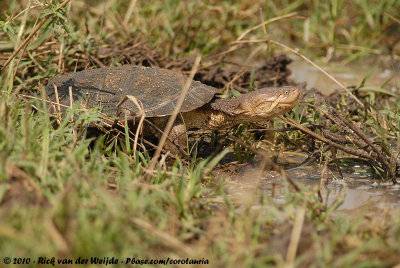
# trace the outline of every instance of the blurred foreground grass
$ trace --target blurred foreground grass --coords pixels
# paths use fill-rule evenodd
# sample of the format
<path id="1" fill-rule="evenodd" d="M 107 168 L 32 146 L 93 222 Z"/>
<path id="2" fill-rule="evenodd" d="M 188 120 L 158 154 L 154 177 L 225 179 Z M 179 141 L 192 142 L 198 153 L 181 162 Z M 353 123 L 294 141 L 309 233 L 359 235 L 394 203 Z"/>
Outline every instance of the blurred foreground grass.
<path id="1" fill-rule="evenodd" d="M 331 214 L 340 203 L 340 198 L 330 208 L 317 200 L 317 189 L 301 188 L 299 193 L 286 183 L 285 203 L 276 203 L 269 194 L 257 189 L 247 203 L 238 204 L 226 194 L 226 182 L 209 172 L 216 163 L 212 158 L 185 166 L 178 162 L 168 170 L 160 167 L 149 182 L 143 177 L 150 157 L 145 153 L 132 154 L 123 145 L 107 147 L 100 136 L 91 146 L 82 127 L 98 120 L 97 111 L 70 111 L 58 127 L 54 127 L 43 102 L 34 99 L 36 110 L 18 96 L 18 92 L 33 91 L 40 92 L 41 84 L 57 72 L 80 63 L 76 55 L 90 54 L 104 44 L 108 46 L 133 40 L 150 44 L 175 57 L 191 54 L 197 48 L 203 55 L 213 55 L 224 50 L 245 31 L 263 21 L 295 11 L 297 16 L 268 25 L 267 29 L 272 38 L 304 48 L 311 54 L 332 58 L 350 58 L 368 53 L 384 54 L 392 51 L 384 46 L 385 30 L 392 22 L 385 12 L 394 15 L 399 14 L 399 1 L 259 1 L 161 1 L 72 1 L 61 10 L 57 9 L 59 3 L 11 0 L 7 6 L 0 6 L 1 16 L 0 50 L 3 63 L 43 19 L 47 21 L 23 50 L 25 57 L 18 55 L 0 75 L 0 183 L 0 262 L 7 256 L 13 258 L 31 258 L 31 262 L 41 256 L 63 258 L 94 257 L 106 257 L 146 259 L 162 257 L 208 259 L 213 266 L 291 266 L 318 267 L 391 266 L 400 263 L 400 221 L 396 211 L 372 217 L 362 214 L 353 217 Z M 261 28 L 249 34 L 248 39 L 266 38 Z M 265 52 L 265 44 L 259 44 L 255 50 Z"/>

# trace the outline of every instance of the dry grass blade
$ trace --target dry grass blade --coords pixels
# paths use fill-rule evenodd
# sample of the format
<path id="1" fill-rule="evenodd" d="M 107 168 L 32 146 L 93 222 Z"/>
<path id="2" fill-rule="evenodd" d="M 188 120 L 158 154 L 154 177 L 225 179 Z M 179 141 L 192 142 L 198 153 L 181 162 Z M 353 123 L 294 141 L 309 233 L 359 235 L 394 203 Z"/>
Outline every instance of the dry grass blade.
<path id="1" fill-rule="evenodd" d="M 22 36 L 25 29 L 26 24 L 30 8 L 29 10 L 29 8 L 31 4 L 31 0 L 28 0 L 27 5 L 26 12 L 24 12 L 24 15 L 22 19 L 22 22 L 19 28 L 20 28 L 17 37 L 16 44 L 19 44 Z"/>
<path id="2" fill-rule="evenodd" d="M 284 19 L 296 16 L 297 14 L 297 12 L 294 12 L 284 15 L 272 18 L 267 21 L 261 23 L 247 30 L 241 35 L 238 37 L 236 41 L 239 41 L 243 39 L 246 35 L 255 30 L 261 27 L 266 27 L 264 26 L 270 23 L 278 21 Z"/>
<path id="3" fill-rule="evenodd" d="M 144 122 L 145 120 L 146 125 L 152 128 L 159 133 L 161 134 L 159 135 L 163 135 L 164 132 L 149 120 L 145 119 Z M 184 155 L 188 157 L 189 155 L 179 144 L 174 142 L 171 138 L 167 136 L 167 140 L 176 146 L 180 152 Z M 156 148 L 155 146 L 154 148 Z"/>
<path id="4" fill-rule="evenodd" d="M 71 110 L 73 108 L 74 102 L 72 90 L 72 86 L 69 86 L 69 92 L 70 106 Z M 72 114 L 71 120 L 73 121 L 74 119 L 74 115 Z"/>
<path id="5" fill-rule="evenodd" d="M 46 70 L 34 57 L 30 51 L 28 51 L 28 55 L 29 57 L 32 61 L 42 72 L 46 72 Z M 21 54 L 21 58 L 22 56 L 24 52 Z M 24 49 L 26 49 L 25 47 Z"/>
<path id="6" fill-rule="evenodd" d="M 31 33 L 24 41 L 14 52 L 7 60 L 1 69 L 2 70 L 4 70 L 8 65 L 11 61 L 19 52 L 31 39 L 36 33 L 47 21 L 52 15 L 51 13 L 44 18 L 43 19 L 41 22 Z M 63 2 L 57 9 L 58 10 L 62 8 L 72 0 L 67 0 Z"/>
<path id="7" fill-rule="evenodd" d="M 74 102 L 72 90 L 72 86 L 69 86 L 69 94 L 70 104 L 70 108 L 73 109 Z M 77 137 L 77 127 L 78 126 L 74 125 L 73 130 L 74 136 Z M 72 113 L 71 116 L 71 122 L 74 121 L 74 113 Z"/>
<path id="8" fill-rule="evenodd" d="M 299 208 L 295 218 L 293 229 L 291 234 L 290 241 L 287 252 L 286 257 L 286 263 L 285 267 L 294 267 L 294 263 L 296 256 L 296 254 L 300 240 L 306 211 L 305 208 Z"/>
<path id="9" fill-rule="evenodd" d="M 162 241 L 165 245 L 174 249 L 181 252 L 182 255 L 186 257 L 187 256 L 194 256 L 193 251 L 179 240 L 173 236 L 154 227 L 150 224 L 150 223 L 138 218 L 135 218 L 131 219 L 132 223 L 138 227 L 143 229 L 149 234 L 151 234 L 157 237 L 162 240 Z"/>
<path id="10" fill-rule="evenodd" d="M 53 83 L 56 100 L 57 108 L 57 113 L 60 113 L 61 111 L 61 109 L 59 99 L 59 95 L 57 86 L 54 84 Z"/>
<path id="11" fill-rule="evenodd" d="M 58 63 L 58 69 L 57 71 L 61 73 L 63 71 L 64 67 L 63 57 L 64 55 L 63 51 L 64 47 L 64 39 L 62 39 L 60 43 L 60 47 L 59 51 L 60 51 Z"/>
<path id="12" fill-rule="evenodd" d="M 240 46 L 236 44 L 240 44 L 242 39 L 248 34 L 253 31 L 261 27 L 263 27 L 263 29 L 267 29 L 264 27 L 270 23 L 278 21 L 284 19 L 294 17 L 298 14 L 295 12 L 293 12 L 291 13 L 273 18 L 267 21 L 263 21 L 263 22 L 247 30 L 241 35 L 238 37 L 234 43 L 235 45 L 234 45 L 227 50 L 217 54 L 216 57 L 220 57 L 230 53 L 240 48 Z"/>
<path id="13" fill-rule="evenodd" d="M 145 112 L 142 102 L 135 97 L 131 95 L 127 95 L 116 105 L 117 109 L 117 116 L 118 116 L 120 104 L 121 106 L 125 101 L 129 99 L 131 101 L 135 104 L 139 111 L 140 112 L 136 115 L 139 116 L 140 116 L 140 118 L 139 123 L 137 127 L 135 136 L 134 140 L 134 144 L 133 151 L 135 152 L 134 155 L 135 160 L 136 158 L 136 152 L 138 141 L 139 134 L 141 131 L 143 127 L 143 123 L 146 115 Z"/>
<path id="14" fill-rule="evenodd" d="M 127 26 L 127 25 L 132 14 L 134 10 L 137 0 L 131 0 L 130 3 L 130 4 L 124 18 L 123 23 L 126 28 Z"/>
<path id="15" fill-rule="evenodd" d="M 54 83 L 53 87 L 54 85 L 54 89 L 56 100 L 56 102 L 57 106 L 56 106 L 53 104 L 51 104 L 55 112 L 55 115 L 59 124 L 61 124 L 62 117 L 61 116 L 61 109 L 59 97 L 58 89 L 56 85 Z"/>
<path id="16" fill-rule="evenodd" d="M 45 224 L 47 232 L 47 233 L 51 239 L 57 247 L 60 252 L 65 253 L 69 252 L 70 250 L 70 246 L 69 248 L 68 242 L 60 232 L 55 225 L 53 221 L 54 220 L 53 218 L 49 218 L 46 222 Z"/>
<path id="17" fill-rule="evenodd" d="M 29 116 L 31 109 L 30 110 L 30 105 L 27 103 L 25 103 L 24 115 L 25 133 L 25 146 L 24 153 L 27 154 L 30 147 L 30 135 L 29 120 Z"/>
<path id="18" fill-rule="evenodd" d="M 400 24 L 400 20 L 396 18 L 392 15 L 385 11 L 384 13 L 394 21 Z"/>
<path id="19" fill-rule="evenodd" d="M 198 68 L 201 58 L 200 56 L 197 56 L 189 76 L 186 81 L 182 90 L 180 97 L 177 102 L 176 106 L 167 123 L 167 125 L 164 130 L 164 132 L 161 138 L 160 139 L 157 149 L 153 157 L 149 166 L 149 170 L 153 170 L 155 167 L 159 157 L 162 149 L 172 128 L 173 125 L 187 94 L 195 74 Z"/>

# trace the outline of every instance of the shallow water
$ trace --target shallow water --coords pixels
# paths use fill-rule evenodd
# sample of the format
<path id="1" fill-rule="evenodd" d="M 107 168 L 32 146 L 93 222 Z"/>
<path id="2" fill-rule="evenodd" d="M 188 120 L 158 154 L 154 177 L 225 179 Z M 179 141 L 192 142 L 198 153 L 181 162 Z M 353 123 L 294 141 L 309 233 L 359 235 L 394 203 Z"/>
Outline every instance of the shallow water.
<path id="1" fill-rule="evenodd" d="M 379 63 L 373 61 L 373 59 L 368 59 L 363 62 L 358 62 L 346 65 L 339 63 L 331 63 L 324 65 L 319 65 L 325 70 L 346 87 L 355 86 L 359 85 L 363 78 L 365 78 L 373 69 L 374 71 L 367 81 L 366 85 L 370 86 L 379 87 L 383 85 L 388 79 L 392 78 L 391 84 L 396 85 L 400 85 L 400 68 L 389 59 L 384 64 L 383 62 Z M 325 94 L 330 94 L 336 90 L 341 89 L 336 83 L 310 64 L 301 59 L 295 59 L 289 66 L 292 72 L 290 78 L 299 83 L 306 82 L 308 89 L 314 87 L 318 89 Z M 389 89 L 394 90 L 394 87 Z"/>
<path id="2" fill-rule="evenodd" d="M 400 209 L 400 185 L 394 185 L 390 182 L 382 182 L 371 178 L 373 177 L 366 178 L 366 174 L 346 173 L 346 169 L 342 170 L 344 178 L 341 180 L 336 172 L 328 171 L 329 180 L 326 184 L 326 180 L 321 181 L 321 175 L 323 168 L 315 165 L 305 167 L 286 170 L 286 173 L 297 185 L 305 187 L 307 192 L 321 188 L 323 202 L 330 206 L 337 200 L 343 201 L 336 212 L 352 215 L 358 215 L 363 212 L 370 213 L 384 212 L 387 210 Z M 284 178 L 278 171 L 261 171 L 259 165 L 248 165 L 241 170 L 237 175 L 231 177 L 228 183 L 227 192 L 230 197 L 238 204 L 245 204 L 262 194 L 268 195 L 276 203 L 284 203 L 286 191 L 290 190 L 294 191 L 294 187 L 283 187 L 286 183 Z"/>

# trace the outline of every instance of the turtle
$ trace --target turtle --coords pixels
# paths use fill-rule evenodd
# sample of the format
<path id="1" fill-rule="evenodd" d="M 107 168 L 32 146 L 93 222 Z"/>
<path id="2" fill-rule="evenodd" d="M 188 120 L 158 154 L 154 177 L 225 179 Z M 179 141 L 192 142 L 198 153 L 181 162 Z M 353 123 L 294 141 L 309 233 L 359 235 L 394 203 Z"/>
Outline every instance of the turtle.
<path id="1" fill-rule="evenodd" d="M 153 126 L 144 126 L 143 136 L 154 136 L 159 137 L 159 132 L 154 130 L 154 126 L 163 129 L 169 117 L 173 112 L 187 77 L 179 72 L 156 67 L 148 67 L 132 65 L 124 65 L 115 67 L 104 67 L 96 69 L 90 69 L 58 75 L 48 81 L 45 90 L 50 101 L 62 104 L 63 107 L 68 107 L 70 103 L 70 88 L 74 102 L 81 101 L 89 108 L 100 106 L 103 113 L 112 116 L 116 115 L 117 107 L 124 112 L 117 116 L 123 121 L 126 117 L 129 122 L 134 122 L 139 113 L 139 108 L 132 102 L 126 101 L 118 105 L 125 96 L 133 96 L 142 103 L 146 119 L 151 122 Z M 220 90 L 197 81 L 192 81 L 174 126 L 169 135 L 171 141 L 185 147 L 186 141 L 186 130 L 191 129 L 202 129 L 215 130 L 234 126 L 241 123 L 262 122 L 290 111 L 296 105 L 301 91 L 296 86 L 286 86 L 262 88 L 236 97 L 230 100 L 217 97 Z M 176 146 L 170 144 L 163 148 L 177 153 Z"/>

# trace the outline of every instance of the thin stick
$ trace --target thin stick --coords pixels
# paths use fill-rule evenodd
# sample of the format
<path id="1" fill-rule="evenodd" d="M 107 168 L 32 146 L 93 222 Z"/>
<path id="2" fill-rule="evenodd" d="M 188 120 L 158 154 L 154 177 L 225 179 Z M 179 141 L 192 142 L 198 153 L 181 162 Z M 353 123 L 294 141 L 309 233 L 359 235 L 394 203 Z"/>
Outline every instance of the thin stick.
<path id="1" fill-rule="evenodd" d="M 380 160 L 383 165 L 389 170 L 386 171 L 388 171 L 392 178 L 393 183 L 396 184 L 397 182 L 395 178 L 395 175 L 390 165 L 387 160 L 384 156 L 379 148 L 375 146 L 369 138 L 365 135 L 363 131 L 354 124 L 351 122 L 349 122 L 335 110 L 331 108 L 329 112 L 335 116 L 345 124 L 359 137 L 366 143 L 370 146 Z"/>
<path id="2" fill-rule="evenodd" d="M 42 21 L 31 33 L 25 40 L 14 52 L 7 60 L 1 69 L 1 70 L 5 70 L 3 69 L 7 67 L 10 62 L 19 52 L 30 40 L 36 33 L 47 21 L 52 15 L 53 14 L 50 14 L 46 16 Z M 62 8 L 72 0 L 66 0 L 56 9 L 58 10 Z"/>
<path id="3" fill-rule="evenodd" d="M 339 144 L 336 143 L 322 136 L 321 136 L 307 128 L 297 123 L 292 119 L 283 117 L 284 116 L 279 116 L 280 119 L 287 123 L 296 127 L 300 130 L 310 135 L 319 140 L 337 148 L 343 151 L 352 155 L 355 155 L 366 159 L 373 160 L 367 153 L 363 152 L 356 151 Z"/>
<path id="4" fill-rule="evenodd" d="M 32 10 L 30 9 L 34 9 L 41 6 L 42 5 L 37 5 L 31 6 L 27 5 L 28 7 L 23 10 L 18 14 L 14 17 L 12 17 L 13 22 L 15 19 L 16 21 L 16 19 L 27 11 Z"/>
<path id="5" fill-rule="evenodd" d="M 152 171 L 155 167 L 163 147 L 171 130 L 177 116 L 184 101 L 190 87 L 192 81 L 199 65 L 201 57 L 197 56 L 196 58 L 189 77 L 186 79 L 186 83 L 185 83 L 180 97 L 177 102 L 176 106 L 168 121 L 167 125 L 164 130 L 164 132 L 160 140 L 156 151 L 152 159 L 148 169 Z"/>

